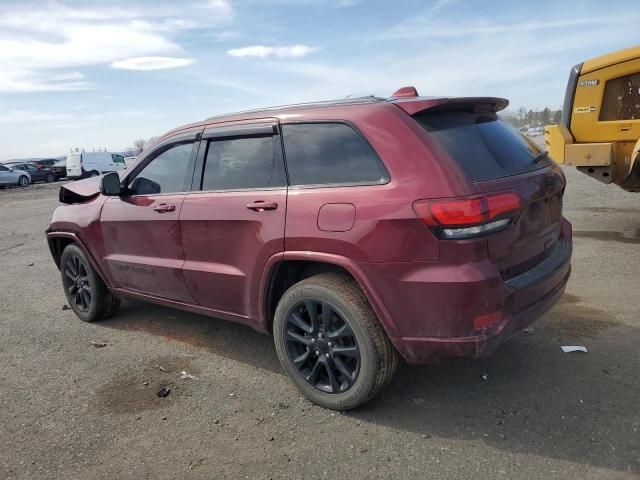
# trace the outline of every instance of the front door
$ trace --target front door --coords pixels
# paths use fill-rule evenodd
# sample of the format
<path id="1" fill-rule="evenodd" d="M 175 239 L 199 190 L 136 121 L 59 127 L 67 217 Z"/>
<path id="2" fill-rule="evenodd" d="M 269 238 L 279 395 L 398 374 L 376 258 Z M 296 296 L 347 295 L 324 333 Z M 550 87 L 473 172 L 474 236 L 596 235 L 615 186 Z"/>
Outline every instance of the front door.
<path id="1" fill-rule="evenodd" d="M 257 318 L 259 312 L 251 310 L 252 305 L 258 305 L 259 286 L 266 262 L 273 255 L 283 251 L 287 192 L 281 146 L 276 121 L 267 123 L 229 126 L 205 130 L 199 151 L 193 190 L 185 199 L 180 216 L 180 228 L 186 257 L 183 272 L 191 294 L 199 304 L 236 317 Z"/>
<path id="2" fill-rule="evenodd" d="M 105 247 L 104 261 L 117 287 L 136 292 L 182 302 L 193 303 L 182 275 L 182 269 L 185 259 L 178 221 L 187 191 L 190 187 L 198 144 L 195 140 L 199 131 L 173 138 L 154 149 L 125 180 L 126 188 L 122 197 L 111 197 L 106 201 L 101 214 L 101 226 Z"/>

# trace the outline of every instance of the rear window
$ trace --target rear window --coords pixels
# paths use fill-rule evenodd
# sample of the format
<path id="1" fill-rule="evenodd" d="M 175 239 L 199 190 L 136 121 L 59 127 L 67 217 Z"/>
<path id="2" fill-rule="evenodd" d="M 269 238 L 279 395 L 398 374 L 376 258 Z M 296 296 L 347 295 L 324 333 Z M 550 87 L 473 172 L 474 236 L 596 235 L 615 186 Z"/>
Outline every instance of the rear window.
<path id="1" fill-rule="evenodd" d="M 379 184 L 388 182 L 388 176 L 375 151 L 359 133 L 348 125 L 340 123 L 309 123 L 307 124 L 288 124 L 282 126 L 285 153 L 288 171 L 291 185 Z"/>
<path id="2" fill-rule="evenodd" d="M 543 150 L 494 113 L 479 113 L 460 111 L 420 113 L 413 117 L 459 165 L 473 181 L 482 181 L 525 173 L 544 167 L 551 162 L 548 156 L 540 160 L 535 159 Z"/>

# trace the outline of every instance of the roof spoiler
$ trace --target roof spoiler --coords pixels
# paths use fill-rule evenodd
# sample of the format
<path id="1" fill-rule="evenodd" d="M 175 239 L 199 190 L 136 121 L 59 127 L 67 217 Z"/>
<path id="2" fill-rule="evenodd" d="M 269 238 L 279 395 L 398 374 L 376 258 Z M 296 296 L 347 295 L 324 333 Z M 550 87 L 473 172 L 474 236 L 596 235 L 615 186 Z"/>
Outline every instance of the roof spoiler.
<path id="1" fill-rule="evenodd" d="M 509 103 L 507 99 L 496 97 L 455 97 L 433 98 L 417 97 L 419 98 L 405 97 L 406 98 L 393 99 L 392 102 L 410 115 L 426 111 L 440 111 L 461 110 L 480 113 L 485 112 L 497 112 L 506 108 Z"/>

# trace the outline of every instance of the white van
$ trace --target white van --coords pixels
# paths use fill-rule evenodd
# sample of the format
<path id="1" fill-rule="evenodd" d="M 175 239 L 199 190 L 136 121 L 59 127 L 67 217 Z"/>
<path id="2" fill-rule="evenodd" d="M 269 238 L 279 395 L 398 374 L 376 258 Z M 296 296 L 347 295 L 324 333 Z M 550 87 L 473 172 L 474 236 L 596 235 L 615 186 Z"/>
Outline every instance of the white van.
<path id="1" fill-rule="evenodd" d="M 122 170 L 126 168 L 124 157 L 119 154 L 107 152 L 79 152 L 68 154 L 66 161 L 66 166 L 67 178 L 72 179 L 76 179 L 97 176 L 104 173 Z"/>

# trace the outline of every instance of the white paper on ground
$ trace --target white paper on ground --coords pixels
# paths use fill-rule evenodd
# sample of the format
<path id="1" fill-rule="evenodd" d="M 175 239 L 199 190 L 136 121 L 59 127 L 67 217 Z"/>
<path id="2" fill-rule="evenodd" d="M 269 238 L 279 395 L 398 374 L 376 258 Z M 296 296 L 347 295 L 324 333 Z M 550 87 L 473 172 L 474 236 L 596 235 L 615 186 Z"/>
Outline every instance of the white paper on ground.
<path id="1" fill-rule="evenodd" d="M 571 346 L 561 346 L 562 351 L 565 353 L 578 352 L 582 352 L 587 353 L 587 348 L 584 346 L 573 346 L 569 345 Z"/>

